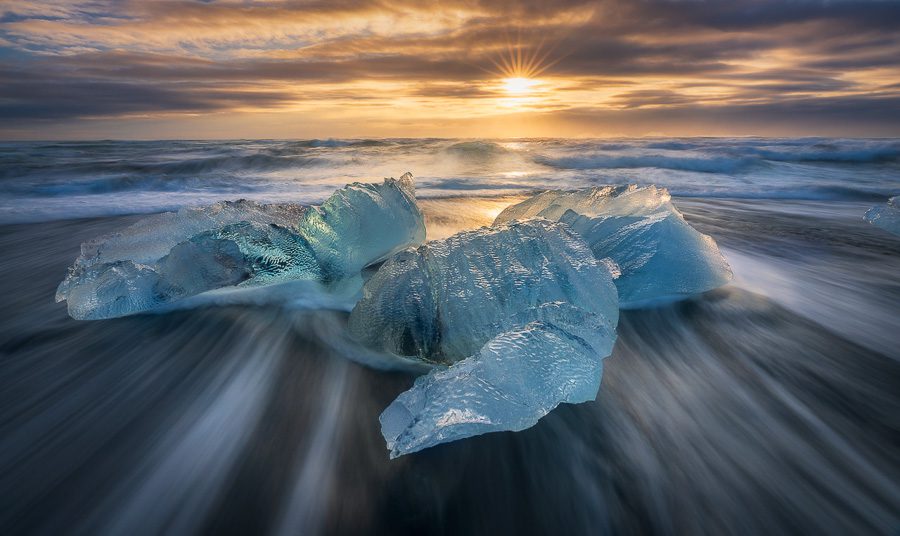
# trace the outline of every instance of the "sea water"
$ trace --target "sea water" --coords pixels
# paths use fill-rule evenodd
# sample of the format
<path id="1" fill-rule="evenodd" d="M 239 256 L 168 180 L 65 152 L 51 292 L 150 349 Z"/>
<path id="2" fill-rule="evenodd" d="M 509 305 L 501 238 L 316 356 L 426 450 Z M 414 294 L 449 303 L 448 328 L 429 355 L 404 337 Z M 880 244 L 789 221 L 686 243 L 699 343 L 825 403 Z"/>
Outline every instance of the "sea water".
<path id="1" fill-rule="evenodd" d="M 892 533 L 900 523 L 900 464 L 895 453 L 900 425 L 900 238 L 864 221 L 866 210 L 900 193 L 900 141 L 887 139 L 648 138 L 591 140 L 291 140 L 1 143 L 0 152 L 0 381 L 0 532 L 227 533 L 574 533 Z M 430 240 L 490 224 L 503 209 L 534 190 L 649 183 L 668 188 L 689 224 L 715 239 L 734 272 L 733 283 L 698 297 L 622 314 L 597 401 L 561 407 L 524 432 L 491 434 L 436 447 L 391 461 L 377 422 L 379 413 L 424 371 L 401 370 L 347 336 L 347 312 L 327 302 L 296 304 L 262 295 L 228 296 L 168 312 L 95 322 L 73 321 L 53 295 L 83 241 L 125 228 L 144 214 L 228 200 L 318 203 L 349 181 L 375 182 L 412 171 Z"/>

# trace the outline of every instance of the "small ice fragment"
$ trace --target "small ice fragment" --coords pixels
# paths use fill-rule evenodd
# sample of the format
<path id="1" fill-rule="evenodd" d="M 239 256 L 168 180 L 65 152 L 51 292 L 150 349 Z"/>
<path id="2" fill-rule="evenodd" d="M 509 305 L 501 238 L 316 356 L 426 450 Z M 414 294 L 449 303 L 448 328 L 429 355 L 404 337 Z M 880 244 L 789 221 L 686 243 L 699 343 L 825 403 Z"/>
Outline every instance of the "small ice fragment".
<path id="1" fill-rule="evenodd" d="M 900 236 L 900 196 L 896 196 L 889 199 L 888 204 L 871 207 L 865 214 L 865 220 L 893 234 Z"/>

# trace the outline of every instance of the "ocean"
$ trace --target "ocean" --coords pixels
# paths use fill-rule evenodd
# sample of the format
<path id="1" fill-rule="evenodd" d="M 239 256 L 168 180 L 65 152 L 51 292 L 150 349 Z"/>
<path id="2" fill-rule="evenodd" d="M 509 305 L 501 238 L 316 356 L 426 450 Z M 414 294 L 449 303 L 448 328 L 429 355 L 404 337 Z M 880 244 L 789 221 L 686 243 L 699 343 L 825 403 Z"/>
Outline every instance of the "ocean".
<path id="1" fill-rule="evenodd" d="M 900 191 L 900 139 L 649 138 L 645 139 L 583 140 L 548 139 L 498 140 L 392 139 L 274 141 L 276 140 L 28 143 L 0 143 L 0 222 L 13 223 L 153 212 L 240 198 L 269 201 L 319 202 L 349 181 L 371 182 L 410 171 L 416 176 L 418 197 L 495 196 L 549 188 L 576 188 L 606 184 L 654 184 L 668 188 L 673 195 L 685 197 L 877 202 Z"/>
<path id="2" fill-rule="evenodd" d="M 862 220 L 866 210 L 900 193 L 900 139 L 628 138 L 595 140 L 538 139 L 482 140 L 445 139 L 21 142 L 0 142 L 0 379 L 0 534 L 24 533 L 487 534 L 514 532 L 529 534 L 895 534 L 900 522 L 900 238 Z M 525 432 L 489 434 L 440 446 L 390 461 L 379 431 L 378 414 L 415 379 L 410 373 L 367 368 L 346 331 L 347 312 L 324 307 L 286 308 L 267 301 L 86 322 L 72 320 L 53 296 L 82 242 L 138 222 L 142 215 L 238 198 L 272 202 L 318 203 L 347 182 L 371 182 L 412 171 L 431 240 L 490 223 L 502 209 L 532 191 L 614 184 L 654 184 L 668 188 L 689 223 L 715 239 L 735 272 L 732 284 L 689 300 L 647 309 L 622 312 L 614 354 L 607 359 L 597 402 L 562 406 Z"/>

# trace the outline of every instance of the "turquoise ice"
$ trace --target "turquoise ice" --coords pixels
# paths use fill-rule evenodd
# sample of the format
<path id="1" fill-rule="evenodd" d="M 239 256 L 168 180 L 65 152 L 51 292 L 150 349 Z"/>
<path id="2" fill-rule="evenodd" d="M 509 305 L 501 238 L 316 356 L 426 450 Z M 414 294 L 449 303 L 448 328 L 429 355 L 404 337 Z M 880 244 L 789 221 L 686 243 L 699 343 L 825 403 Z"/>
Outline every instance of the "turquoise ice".
<path id="1" fill-rule="evenodd" d="M 400 395 L 381 415 L 382 431 L 393 458 L 449 441 L 493 431 L 520 430 L 532 426 L 561 402 L 576 403 L 594 399 L 599 389 L 603 358 L 611 354 L 618 317 L 618 302 L 610 264 L 596 260 L 583 240 L 563 225 L 545 220 L 531 220 L 465 232 L 400 253 L 389 259 L 365 285 L 362 298 L 350 315 L 350 331 L 358 340 L 372 347 L 401 356 L 416 357 L 437 364 L 432 372 L 417 379 L 411 390 Z"/>
<path id="2" fill-rule="evenodd" d="M 564 223 L 583 238 L 597 258 L 609 258 L 619 266 L 620 275 L 616 280 L 621 308 L 637 307 L 650 303 L 673 300 L 711 290 L 727 283 L 732 277 L 731 269 L 712 238 L 699 232 L 689 225 L 672 203 L 669 193 L 664 189 L 653 186 L 605 187 L 571 191 L 549 191 L 538 194 L 506 209 L 496 218 L 495 223 L 532 218 L 546 218 Z"/>
<path id="3" fill-rule="evenodd" d="M 210 290 L 237 285 L 246 286 L 293 280 L 313 280 L 329 286 L 349 281 L 361 286 L 360 271 L 370 264 L 377 263 L 408 246 L 423 243 L 425 235 L 423 217 L 416 203 L 412 175 L 407 173 L 399 179 L 385 179 L 382 185 L 354 183 L 337 191 L 320 206 L 304 208 L 293 205 L 264 205 L 249 201 L 228 202 L 153 216 L 137 223 L 122 232 L 83 244 L 82 252 L 57 290 L 56 301 L 67 301 L 69 315 L 77 319 L 97 319 L 117 317 L 144 311 Z"/>

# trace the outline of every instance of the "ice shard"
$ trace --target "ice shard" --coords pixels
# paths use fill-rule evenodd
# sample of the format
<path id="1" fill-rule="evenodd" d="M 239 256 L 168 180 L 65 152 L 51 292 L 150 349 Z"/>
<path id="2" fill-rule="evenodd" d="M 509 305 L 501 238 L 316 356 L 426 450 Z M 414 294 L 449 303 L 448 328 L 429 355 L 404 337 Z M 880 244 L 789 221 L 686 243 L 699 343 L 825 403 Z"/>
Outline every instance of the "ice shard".
<path id="1" fill-rule="evenodd" d="M 883 229 L 893 234 L 900 236 L 900 196 L 896 196 L 889 199 L 887 204 L 873 207 L 868 210 L 865 215 L 866 221 Z"/>
<path id="2" fill-rule="evenodd" d="M 357 277 L 363 268 L 409 246 L 423 243 L 425 235 L 423 217 L 416 203 L 412 176 L 408 172 L 399 179 L 386 179 L 382 185 L 354 183 L 337 191 L 320 206 L 305 208 L 292 205 L 264 205 L 248 201 L 228 202 L 153 216 L 137 223 L 122 232 L 82 244 L 82 252 L 57 291 L 57 301 L 67 300 L 69 314 L 76 319 L 96 319 L 116 317 L 143 311 L 209 290 L 236 285 L 257 285 L 290 280 L 313 280 L 328 285 Z"/>
<path id="3" fill-rule="evenodd" d="M 609 258 L 619 266 L 620 276 L 616 279 L 621 307 L 627 308 L 680 298 L 704 292 L 726 284 L 732 277 L 731 269 L 712 238 L 699 232 L 689 225 L 673 204 L 667 190 L 653 186 L 639 187 L 635 186 L 615 187 L 608 186 L 574 191 L 549 191 L 538 194 L 506 209 L 496 218 L 495 223 L 538 217 L 563 222 L 584 239 L 597 258 Z"/>
<path id="4" fill-rule="evenodd" d="M 520 430 L 531 426 L 561 402 L 581 402 L 595 398 L 600 384 L 603 358 L 611 354 L 618 317 L 618 302 L 610 264 L 596 259 L 582 239 L 561 224 L 539 219 L 465 232 L 399 253 L 387 261 L 365 285 L 362 298 L 350 315 L 350 331 L 356 339 L 370 346 L 396 355 L 416 357 L 439 365 L 430 373 L 418 379 L 410 390 L 400 395 L 381 415 L 382 431 L 393 458 L 448 441 L 493 431 Z"/>
<path id="5" fill-rule="evenodd" d="M 494 223 L 541 217 L 552 220 L 558 220 L 568 209 L 588 217 L 607 216 L 640 216 L 654 213 L 660 210 L 674 210 L 671 204 L 671 197 L 666 189 L 651 185 L 643 187 L 630 186 L 607 186 L 576 190 L 550 190 L 538 193 L 517 204 L 509 206 L 498 215 Z"/>

